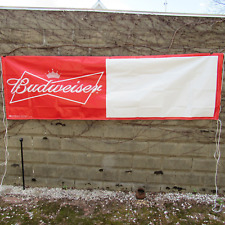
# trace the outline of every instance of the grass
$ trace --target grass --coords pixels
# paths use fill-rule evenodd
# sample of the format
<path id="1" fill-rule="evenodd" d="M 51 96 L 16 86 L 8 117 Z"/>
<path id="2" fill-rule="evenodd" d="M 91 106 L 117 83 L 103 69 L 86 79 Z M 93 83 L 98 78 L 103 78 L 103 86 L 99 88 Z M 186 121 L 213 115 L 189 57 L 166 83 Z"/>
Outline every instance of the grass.
<path id="1" fill-rule="evenodd" d="M 166 202 L 162 202 L 159 204 L 151 205 L 145 200 L 137 200 L 134 202 L 128 202 L 122 203 L 117 200 L 91 201 L 78 200 L 74 201 L 66 199 L 52 200 L 40 199 L 36 198 L 28 200 L 25 200 L 17 198 L 8 201 L 7 198 L 0 198 L 0 224 L 29 225 L 49 224 L 56 225 L 65 225 L 72 224 L 79 225 L 102 224 L 106 225 L 143 224 L 152 224 L 156 225 L 167 224 L 176 225 L 191 224 L 195 225 L 212 224 L 218 225 L 220 224 L 224 224 L 225 218 L 225 211 L 218 213 L 214 213 L 212 210 L 212 205 L 203 204 L 199 205 L 192 201 Z"/>

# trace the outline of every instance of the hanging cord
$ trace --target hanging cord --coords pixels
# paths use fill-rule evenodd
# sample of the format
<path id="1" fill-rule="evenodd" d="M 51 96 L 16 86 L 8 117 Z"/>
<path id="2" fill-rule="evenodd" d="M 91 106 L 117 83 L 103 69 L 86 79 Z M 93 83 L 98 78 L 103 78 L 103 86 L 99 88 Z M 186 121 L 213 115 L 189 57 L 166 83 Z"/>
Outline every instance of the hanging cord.
<path id="1" fill-rule="evenodd" d="M 214 206 L 211 210 L 217 213 L 221 212 L 223 208 L 223 203 L 219 201 L 218 194 L 218 187 L 217 183 L 218 179 L 218 175 L 219 163 L 221 155 L 220 148 L 220 140 L 222 128 L 222 124 L 221 120 L 217 120 L 217 129 L 215 137 L 216 146 L 216 150 L 214 154 L 214 157 L 216 161 L 216 165 L 215 180 L 215 188 L 216 190 L 214 202 Z M 224 72 L 224 58 L 223 60 L 223 67 L 222 76 L 221 91 L 223 86 Z M 221 106 L 220 108 L 220 113 L 221 111 Z"/>
<path id="2" fill-rule="evenodd" d="M 8 149 L 8 124 L 6 116 L 5 104 L 4 99 L 4 92 L 3 77 L 1 72 L 1 79 L 2 88 L 1 92 L 3 105 L 2 108 L 3 106 L 3 123 L 5 130 L 4 138 L 5 152 L 5 162 L 0 164 L 0 165 L 5 166 L 4 168 L 4 172 L 1 179 L 0 188 L 1 188 L 5 177 L 7 172 L 7 166 L 9 154 Z M 2 71 L 2 62 L 0 62 L 1 67 L 1 71 Z"/>
<path id="3" fill-rule="evenodd" d="M 220 148 L 220 140 L 222 128 L 222 124 L 221 120 L 217 120 L 217 129 L 215 137 L 216 146 L 216 150 L 214 154 L 214 157 L 216 161 L 216 165 L 215 180 L 215 186 L 216 190 L 214 202 L 214 207 L 211 209 L 215 212 L 218 213 L 222 211 L 223 206 L 222 202 L 219 202 L 218 195 L 218 184 L 217 186 L 218 178 L 218 171 L 219 163 L 221 155 Z"/>

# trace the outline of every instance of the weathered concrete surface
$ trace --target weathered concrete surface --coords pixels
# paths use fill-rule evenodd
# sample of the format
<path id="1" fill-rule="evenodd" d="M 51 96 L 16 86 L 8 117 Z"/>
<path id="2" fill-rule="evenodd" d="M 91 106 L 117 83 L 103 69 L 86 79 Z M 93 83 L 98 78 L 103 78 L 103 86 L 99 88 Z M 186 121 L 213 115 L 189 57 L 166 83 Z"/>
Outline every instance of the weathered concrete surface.
<path id="1" fill-rule="evenodd" d="M 35 120 L 31 121 L 8 121 L 8 148 L 10 156 L 7 168 L 7 175 L 5 179 L 5 184 L 21 184 L 20 142 L 19 138 L 24 137 L 24 152 L 26 184 L 36 186 L 64 186 L 80 188 L 98 188 L 131 190 L 143 185 L 147 191 L 171 191 L 175 190 L 211 192 L 215 190 L 214 184 L 215 162 L 213 156 L 215 149 L 215 143 L 216 121 L 57 121 L 53 120 L 45 121 Z M 225 46 L 225 18 L 209 18 L 144 15 L 119 13 L 79 12 L 0 10 L 0 55 L 54 55 L 93 56 L 140 55 L 148 55 L 215 52 L 224 52 Z M 221 162 L 219 166 L 218 186 L 221 193 L 225 191 L 225 166 L 224 141 L 225 131 L 222 131 L 221 142 Z M 3 123 L 0 124 L 1 142 L 0 160 L 4 163 L 4 147 L 3 138 L 4 134 Z M 225 92 L 223 90 L 222 99 L 221 120 L 224 121 Z M 1 175 L 5 167 L 1 165 Z"/>

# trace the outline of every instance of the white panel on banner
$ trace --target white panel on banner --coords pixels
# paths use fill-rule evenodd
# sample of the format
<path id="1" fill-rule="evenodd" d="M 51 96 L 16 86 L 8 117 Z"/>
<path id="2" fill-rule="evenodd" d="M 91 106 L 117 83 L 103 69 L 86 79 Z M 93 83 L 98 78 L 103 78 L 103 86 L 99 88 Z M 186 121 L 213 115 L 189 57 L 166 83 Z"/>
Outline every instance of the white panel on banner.
<path id="1" fill-rule="evenodd" d="M 217 76 L 217 70 L 218 56 L 200 56 L 190 57 L 153 58 L 106 59 L 106 72 L 107 76 L 106 83 L 107 88 L 106 99 L 106 118 L 112 118 L 148 117 L 213 117 L 215 108 Z"/>

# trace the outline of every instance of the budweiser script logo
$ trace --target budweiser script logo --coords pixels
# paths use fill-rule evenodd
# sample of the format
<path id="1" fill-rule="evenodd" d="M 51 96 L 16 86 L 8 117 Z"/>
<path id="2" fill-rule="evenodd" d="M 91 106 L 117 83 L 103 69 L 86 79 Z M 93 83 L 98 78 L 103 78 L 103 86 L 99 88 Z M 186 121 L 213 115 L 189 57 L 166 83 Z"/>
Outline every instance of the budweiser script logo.
<path id="1" fill-rule="evenodd" d="M 88 101 L 92 94 L 95 92 L 97 93 L 102 91 L 102 85 L 98 85 L 101 79 L 104 72 L 95 73 L 76 77 L 67 79 L 60 79 L 60 75 L 53 71 L 47 74 L 46 79 L 37 75 L 25 71 L 19 79 L 15 78 L 11 78 L 7 80 L 7 85 L 12 86 L 11 91 L 12 97 L 10 101 L 10 104 L 27 100 L 39 97 L 47 96 L 51 96 L 57 98 L 85 105 Z"/>

